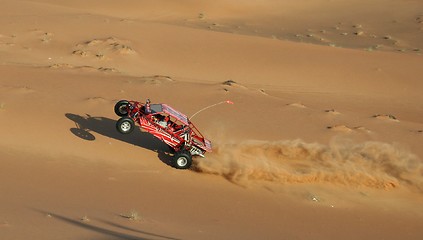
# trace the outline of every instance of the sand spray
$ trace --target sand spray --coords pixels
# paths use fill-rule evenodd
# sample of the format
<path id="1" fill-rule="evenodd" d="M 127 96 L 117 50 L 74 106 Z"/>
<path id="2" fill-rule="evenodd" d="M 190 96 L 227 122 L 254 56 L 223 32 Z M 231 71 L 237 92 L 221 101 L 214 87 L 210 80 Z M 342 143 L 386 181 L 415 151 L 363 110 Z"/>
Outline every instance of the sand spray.
<path id="1" fill-rule="evenodd" d="M 284 184 L 291 183 L 295 184 L 308 183 L 328 183 L 352 187 L 363 186 L 378 189 L 383 189 L 387 190 L 402 187 L 413 188 L 423 193 L 423 164 L 416 155 L 398 145 L 371 141 L 359 143 L 355 143 L 351 140 L 335 138 L 327 145 L 315 143 L 307 143 L 301 140 L 272 141 L 247 141 L 235 143 L 215 143 L 214 152 L 205 159 L 196 162 L 195 172 L 219 175 L 236 184 L 245 185 L 260 182 L 268 182 Z"/>

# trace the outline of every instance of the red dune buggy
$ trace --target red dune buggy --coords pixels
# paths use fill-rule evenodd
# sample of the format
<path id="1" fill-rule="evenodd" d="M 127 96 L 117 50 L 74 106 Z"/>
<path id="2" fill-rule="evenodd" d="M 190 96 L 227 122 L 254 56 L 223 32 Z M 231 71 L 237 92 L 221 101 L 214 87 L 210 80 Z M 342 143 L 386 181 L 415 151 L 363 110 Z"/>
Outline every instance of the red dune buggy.
<path id="1" fill-rule="evenodd" d="M 121 117 L 116 123 L 116 127 L 119 132 L 123 134 L 128 134 L 132 132 L 135 126 L 135 123 L 139 125 L 141 129 L 153 135 L 168 145 L 174 152 L 172 166 L 178 169 L 188 169 L 192 165 L 192 156 L 199 156 L 204 157 L 205 152 L 212 152 L 211 142 L 205 138 L 188 118 L 187 116 L 174 109 L 168 105 L 164 104 L 151 104 L 148 99 L 145 104 L 135 101 L 120 100 L 115 105 L 114 110 L 117 115 Z"/>

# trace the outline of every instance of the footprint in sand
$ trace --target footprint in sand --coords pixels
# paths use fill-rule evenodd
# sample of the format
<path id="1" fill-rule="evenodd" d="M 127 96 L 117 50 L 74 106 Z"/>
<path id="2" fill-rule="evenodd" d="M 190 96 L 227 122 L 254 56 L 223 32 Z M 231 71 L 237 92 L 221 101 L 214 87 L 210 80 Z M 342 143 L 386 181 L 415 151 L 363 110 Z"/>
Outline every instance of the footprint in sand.
<path id="1" fill-rule="evenodd" d="M 228 86 L 232 86 L 230 87 L 235 86 L 242 86 L 233 80 L 228 80 L 223 82 L 222 81 L 222 85 Z"/>
<path id="2" fill-rule="evenodd" d="M 329 109 L 324 111 L 327 113 L 333 115 L 338 115 L 342 114 L 334 109 Z"/>
<path id="3" fill-rule="evenodd" d="M 266 93 L 267 92 L 263 89 L 259 89 L 259 92 L 264 95 L 268 96 L 270 94 Z"/>
<path id="4" fill-rule="evenodd" d="M 85 51 L 81 50 L 75 50 L 71 53 L 74 55 L 82 57 L 86 57 L 89 56 L 89 53 Z"/>
<path id="5" fill-rule="evenodd" d="M 36 46 L 40 46 L 36 44 L 39 43 L 47 44 L 51 42 L 54 36 L 54 34 L 53 33 L 37 29 L 32 29 L 34 30 L 29 30 L 29 31 L 18 36 L 13 34 L 13 35 L 8 36 L 0 34 L 0 48 L 13 47 L 17 47 L 26 50 L 30 50 L 33 48 L 28 46 L 31 45 L 35 47 Z"/>
<path id="6" fill-rule="evenodd" d="M 44 31 L 39 29 L 35 29 L 30 31 L 30 34 L 35 35 L 35 37 L 41 41 L 41 42 L 45 43 L 49 43 L 53 38 L 54 34 L 50 32 Z"/>
<path id="7" fill-rule="evenodd" d="M 106 73 L 119 73 L 119 70 L 115 68 L 107 67 L 101 67 L 97 68 L 98 71 Z"/>
<path id="8" fill-rule="evenodd" d="M 349 133 L 353 131 L 354 130 L 349 127 L 344 125 L 338 125 L 334 126 L 329 126 L 326 128 L 332 131 L 347 133 Z"/>
<path id="9" fill-rule="evenodd" d="M 419 24 L 423 24 L 423 15 L 419 15 L 421 16 L 416 17 L 416 23 Z"/>
<path id="10" fill-rule="evenodd" d="M 233 80 L 228 80 L 223 82 L 220 84 L 224 86 L 224 91 L 228 92 L 230 88 L 239 89 L 246 89 L 248 88 L 238 83 Z"/>
<path id="11" fill-rule="evenodd" d="M 374 115 L 373 118 L 379 119 L 381 120 L 395 122 L 399 122 L 399 121 L 395 116 L 388 114 L 389 115 L 384 115 L 376 114 L 378 115 Z"/>
<path id="12" fill-rule="evenodd" d="M 49 43 L 51 41 L 54 34 L 52 33 L 44 32 L 46 33 L 43 33 L 41 37 L 41 41 L 44 43 Z"/>

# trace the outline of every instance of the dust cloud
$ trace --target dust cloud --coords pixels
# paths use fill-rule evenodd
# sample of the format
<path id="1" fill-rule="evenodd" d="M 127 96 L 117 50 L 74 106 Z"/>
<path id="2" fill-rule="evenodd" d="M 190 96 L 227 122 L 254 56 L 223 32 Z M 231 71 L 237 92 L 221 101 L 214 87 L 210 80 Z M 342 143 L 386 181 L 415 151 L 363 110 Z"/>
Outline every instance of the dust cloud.
<path id="1" fill-rule="evenodd" d="M 285 184 L 318 183 L 327 183 L 352 187 L 364 186 L 372 188 L 389 190 L 402 186 L 423 191 L 423 165 L 417 156 L 398 145 L 378 142 L 371 142 L 355 143 L 349 140 L 341 139 L 334 139 L 327 145 L 312 143 L 307 143 L 301 140 L 279 141 L 274 142 L 262 141 L 247 141 L 229 144 L 216 144 L 213 153 L 208 155 L 206 159 L 197 160 L 195 167 L 195 172 L 219 175 L 236 184 L 247 185 L 251 183 L 266 182 Z"/>

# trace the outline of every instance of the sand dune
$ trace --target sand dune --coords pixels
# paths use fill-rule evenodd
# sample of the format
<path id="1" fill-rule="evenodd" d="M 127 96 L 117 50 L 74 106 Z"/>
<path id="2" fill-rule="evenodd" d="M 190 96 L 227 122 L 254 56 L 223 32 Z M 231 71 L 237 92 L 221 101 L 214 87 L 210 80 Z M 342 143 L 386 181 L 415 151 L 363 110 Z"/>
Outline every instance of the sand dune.
<path id="1" fill-rule="evenodd" d="M 160 0 L 87 1 L 43 0 L 15 1 L 5 0 L 0 9 L 0 214 L 0 239 L 120 239 L 422 239 L 423 164 L 422 159 L 423 99 L 422 94 L 423 4 L 418 1 L 380 0 L 324 1 L 254 1 L 250 0 L 182 1 Z M 170 166 L 172 154 L 164 143 L 138 128 L 130 135 L 119 134 L 114 127 L 118 118 L 113 111 L 114 104 L 121 99 L 144 101 L 148 98 L 153 102 L 167 103 L 186 114 L 213 144 L 213 152 L 194 161 L 194 168 L 180 172 Z"/>

